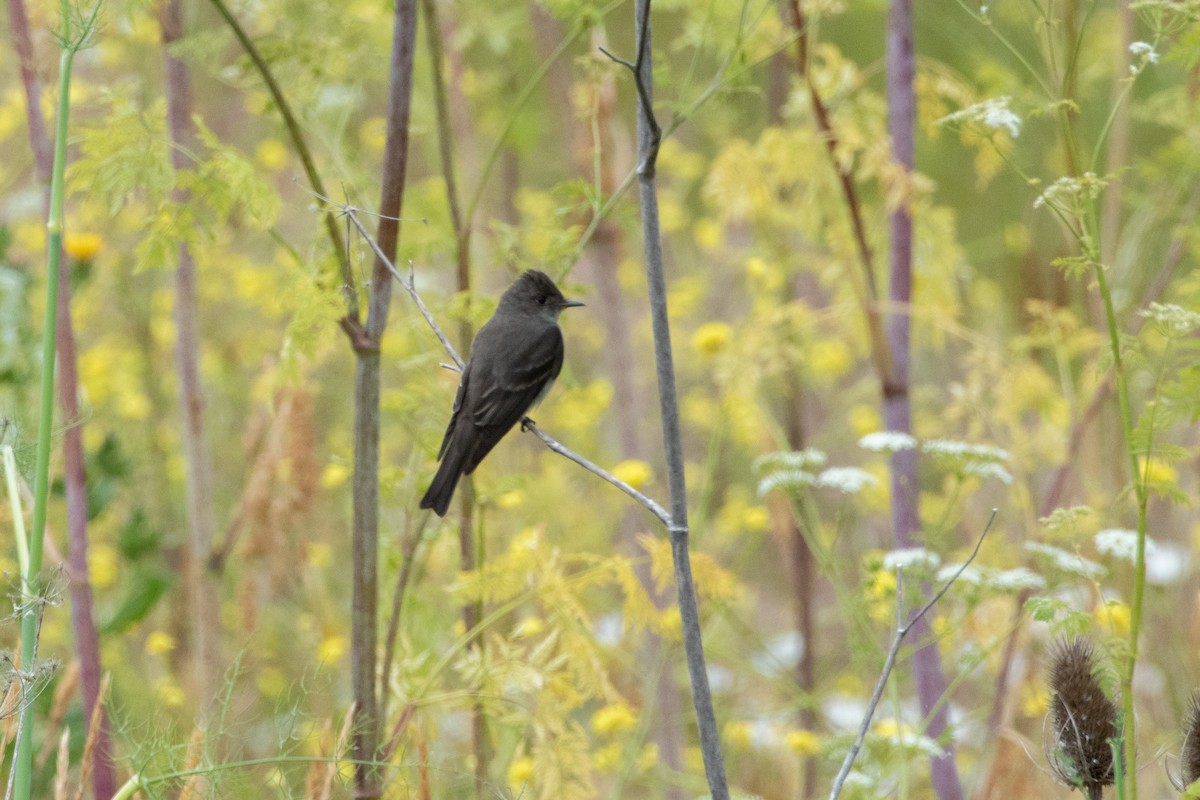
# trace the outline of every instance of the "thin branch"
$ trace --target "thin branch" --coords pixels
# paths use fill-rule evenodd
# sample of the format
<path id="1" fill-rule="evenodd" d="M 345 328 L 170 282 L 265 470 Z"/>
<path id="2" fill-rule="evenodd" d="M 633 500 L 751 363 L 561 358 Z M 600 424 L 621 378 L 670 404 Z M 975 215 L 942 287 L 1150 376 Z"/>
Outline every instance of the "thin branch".
<path id="1" fill-rule="evenodd" d="M 907 623 L 903 623 L 902 571 L 897 567 L 897 629 L 883 667 L 854 742 L 846 756 L 832 787 L 828 800 L 835 800 L 840 794 L 847 777 L 868 733 L 872 719 L 895 664 L 902 643 L 915 624 L 941 599 L 977 556 L 981 546 L 997 515 L 997 509 L 993 509 L 985 528 L 979 537 L 970 556 L 965 561 L 945 583 L 938 592 L 913 615 Z"/>
<path id="2" fill-rule="evenodd" d="M 338 212 L 349 219 L 393 277 L 409 295 L 446 352 L 454 363 L 454 368 L 460 372 L 465 368 L 465 363 L 442 330 L 417 291 L 411 263 L 409 277 L 404 277 L 385 256 L 357 217 L 359 209 L 343 203 Z M 663 506 L 589 460 L 571 450 L 543 431 L 527 416 L 522 422 L 522 428 L 534 434 L 546 444 L 548 448 L 608 482 L 625 493 L 647 509 L 667 527 L 671 527 L 671 516 Z M 329 202 L 333 203 L 327 198 L 321 198 Z"/>
<path id="3" fill-rule="evenodd" d="M 596 475 L 622 491 L 649 510 L 666 527 L 671 527 L 671 518 L 669 513 L 658 503 L 597 465 L 567 448 L 539 428 L 533 420 L 526 417 L 522 423 L 522 428 L 532 433 L 544 442 L 548 448 Z"/>
<path id="4" fill-rule="evenodd" d="M 683 643 L 706 778 L 713 800 L 728 800 L 729 792 L 718 728 L 708 680 L 697 601 L 690 558 L 685 465 L 670 330 L 659 208 L 655 175 L 661 132 L 653 110 L 653 80 L 650 11 L 651 0 L 635 0 L 635 34 L 638 44 L 638 54 L 634 76 L 640 100 L 637 117 L 637 138 L 639 158 L 638 177 L 646 281 L 652 327 L 663 442 L 670 494 L 670 518 L 669 533 Z"/>

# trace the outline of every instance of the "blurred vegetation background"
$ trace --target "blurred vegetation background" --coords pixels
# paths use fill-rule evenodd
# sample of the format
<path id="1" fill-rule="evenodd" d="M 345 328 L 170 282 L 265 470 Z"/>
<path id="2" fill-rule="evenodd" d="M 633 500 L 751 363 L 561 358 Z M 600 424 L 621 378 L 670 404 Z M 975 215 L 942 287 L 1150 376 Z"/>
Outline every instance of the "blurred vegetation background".
<path id="1" fill-rule="evenodd" d="M 654 6 L 656 107 L 666 126 L 658 179 L 685 442 L 694 557 L 712 685 L 732 788 L 749 797 L 824 796 L 862 715 L 895 625 L 898 569 L 933 584 L 968 556 L 994 508 L 1000 511 L 975 563 L 930 613 L 944 668 L 957 768 L 971 797 L 1058 797 L 1042 756 L 1046 647 L 1057 634 L 1087 633 L 1114 670 L 1129 650 L 1137 513 L 1127 454 L 1133 452 L 1148 492 L 1146 598 L 1135 684 L 1142 795 L 1173 796 L 1157 754 L 1176 750 L 1189 691 L 1200 682 L 1196 491 L 1200 210 L 1200 7 L 1171 1 L 916 2 L 916 174 L 897 168 L 886 129 L 883 0 L 807 0 L 798 28 L 791 3 L 658 1 Z M 87 466 L 88 563 L 119 776 L 203 772 L 157 783 L 145 796 L 349 797 L 344 723 L 350 704 L 350 557 L 354 355 L 338 325 L 345 306 L 335 253 L 278 109 L 242 46 L 210 2 L 183 2 L 182 36 L 166 49 L 190 71 L 195 145 L 181 149 L 168 134 L 160 3 L 107 0 L 94 46 L 78 55 L 72 89 L 66 239 L 79 375 L 79 417 L 56 419 L 56 432 L 81 427 Z M 704 794 L 664 532 L 621 493 L 514 431 L 474 475 L 478 570 L 461 572 L 456 516 L 433 520 L 415 507 L 430 478 L 458 378 L 407 295 L 396 290 L 382 350 L 380 637 L 386 636 L 398 576 L 411 569 L 386 674 L 387 797 L 472 797 L 480 759 L 488 797 L 690 797 Z M 597 48 L 633 57 L 631 2 L 434 3 L 458 192 L 470 231 L 471 293 L 456 292 L 456 245 L 441 157 L 426 8 L 417 35 L 408 180 L 397 257 L 450 337 L 486 321 L 501 291 L 522 268 L 543 268 L 589 308 L 566 315 L 564 373 L 534 417 L 544 430 L 662 503 L 667 501 L 636 197 L 633 81 Z M 283 89 L 334 201 L 375 208 L 384 143 L 393 7 L 369 1 L 256 0 L 230 6 Z M 46 226 L 10 16 L 4 22 L 0 82 L 0 443 L 13 445 L 21 473 L 33 473 Z M 176 362 L 175 272 L 180 239 L 195 257 L 205 439 L 211 451 L 219 632 L 209 654 L 218 691 L 202 692 L 193 672 L 184 456 Z M 870 362 L 862 250 L 871 252 L 885 298 L 889 211 L 906 203 L 915 223 L 914 282 L 911 322 L 913 441 L 882 439 L 879 375 Z M 41 653 L 62 663 L 37 703 L 35 796 L 50 797 L 56 774 L 80 782 L 86 724 L 64 575 L 41 628 Z M 906 646 L 845 797 L 931 797 L 926 759 L 939 751 L 917 708 Z M 910 445 L 920 452 L 921 551 L 893 552 L 887 452 Z M 1096 246 L 1113 298 L 1136 428 L 1127 443 L 1113 390 L 1107 322 L 1083 239 Z M 36 75 L 55 85 L 57 7 L 27 2 Z M 864 223 L 860 240 L 811 98 L 819 95 Z M 50 506 L 47 563 L 62 562 L 68 525 L 59 481 Z M 352 273 L 370 282 L 371 248 L 345 226 Z M 467 646 L 461 607 L 482 604 L 480 646 Z M 5 545 L 0 569 L 16 587 L 16 553 Z M 0 646 L 17 650 L 18 625 L 0 626 Z M 472 740 L 473 714 L 483 714 L 486 747 Z M 62 731 L 70 731 L 66 760 L 54 758 Z"/>

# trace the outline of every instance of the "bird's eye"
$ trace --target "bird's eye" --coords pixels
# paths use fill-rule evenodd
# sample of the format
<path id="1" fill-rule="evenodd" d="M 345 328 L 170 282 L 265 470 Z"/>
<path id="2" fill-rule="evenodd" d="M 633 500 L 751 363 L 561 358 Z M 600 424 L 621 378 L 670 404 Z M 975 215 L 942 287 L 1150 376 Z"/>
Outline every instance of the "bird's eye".
<path id="1" fill-rule="evenodd" d="M 544 305 L 547 301 L 547 297 L 544 295 L 539 295 L 537 299 L 537 301 L 540 305 Z"/>

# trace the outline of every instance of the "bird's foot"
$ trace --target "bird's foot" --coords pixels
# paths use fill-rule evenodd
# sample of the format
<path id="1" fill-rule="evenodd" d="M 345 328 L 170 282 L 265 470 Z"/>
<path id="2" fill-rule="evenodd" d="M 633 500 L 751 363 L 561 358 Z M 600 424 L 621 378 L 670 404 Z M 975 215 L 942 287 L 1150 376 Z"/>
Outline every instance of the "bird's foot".
<path id="1" fill-rule="evenodd" d="M 528 432 L 532 426 L 536 426 L 536 421 L 530 417 L 526 416 L 521 419 L 521 427 L 520 425 L 521 432 Z"/>

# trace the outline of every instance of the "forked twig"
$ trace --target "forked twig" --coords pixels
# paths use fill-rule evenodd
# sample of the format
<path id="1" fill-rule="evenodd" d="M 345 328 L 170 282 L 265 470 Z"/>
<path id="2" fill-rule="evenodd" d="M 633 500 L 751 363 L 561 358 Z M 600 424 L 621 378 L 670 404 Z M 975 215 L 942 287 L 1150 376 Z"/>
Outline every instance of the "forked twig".
<path id="1" fill-rule="evenodd" d="M 410 296 L 427 323 L 460 373 L 465 367 L 465 363 L 444 333 L 417 291 L 411 261 L 407 278 L 402 275 L 382 251 L 358 218 L 359 209 L 349 204 L 339 203 L 305 188 L 317 198 L 337 208 L 339 214 L 347 218 L 369 245 L 376 256 L 394 278 Z M 533 433 L 551 450 L 599 477 L 624 492 L 645 508 L 669 529 L 672 525 L 670 513 L 660 504 L 589 460 L 566 447 L 538 427 L 531 418 L 526 417 L 522 420 L 521 428 Z"/>
<path id="2" fill-rule="evenodd" d="M 897 567 L 897 629 L 870 702 L 864 715 L 859 731 L 851 748 L 847 754 L 832 787 L 828 800 L 836 800 L 868 733 L 873 716 L 894 666 L 903 641 L 913 627 L 945 594 L 977 556 L 980 548 L 998 513 L 997 509 L 993 509 L 988 521 L 978 539 L 971 554 L 930 600 L 926 603 L 905 623 L 903 617 L 902 571 Z"/>

